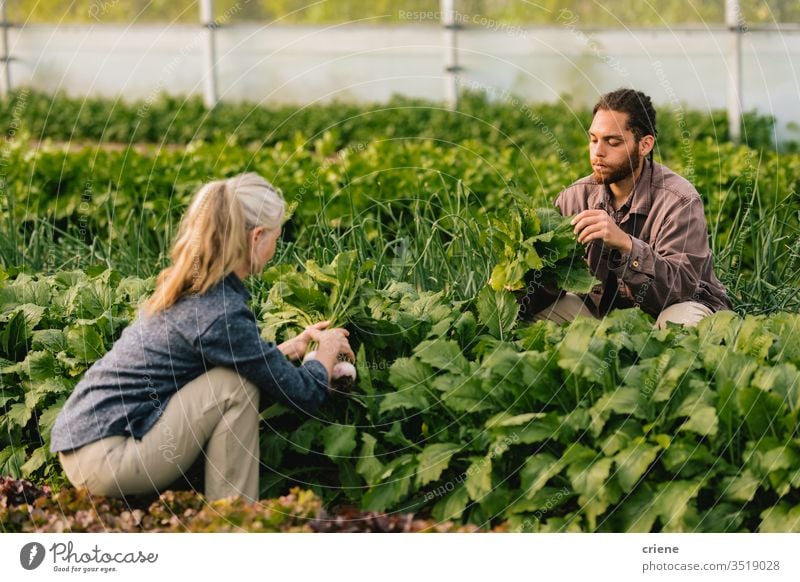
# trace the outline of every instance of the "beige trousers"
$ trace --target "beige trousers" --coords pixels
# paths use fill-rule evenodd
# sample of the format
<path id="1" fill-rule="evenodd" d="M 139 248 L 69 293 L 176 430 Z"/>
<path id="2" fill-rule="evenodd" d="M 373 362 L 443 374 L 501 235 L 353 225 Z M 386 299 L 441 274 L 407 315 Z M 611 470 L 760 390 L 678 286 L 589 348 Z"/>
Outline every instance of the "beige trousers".
<path id="1" fill-rule="evenodd" d="M 592 313 L 577 294 L 567 293 L 547 308 L 534 315 L 532 321 L 550 320 L 560 324 L 571 322 L 576 316 L 593 317 Z M 655 325 L 656 329 L 665 329 L 668 321 L 690 327 L 696 325 L 705 317 L 714 313 L 709 307 L 697 302 L 689 301 L 670 305 L 659 314 Z"/>
<path id="2" fill-rule="evenodd" d="M 112 436 L 88 444 L 70 453 L 58 453 L 69 481 L 76 487 L 86 487 L 92 494 L 117 497 L 158 492 L 187 472 L 201 453 L 205 456 L 205 497 L 212 500 L 239 494 L 250 501 L 257 501 L 259 492 L 259 392 L 257 387 L 230 369 L 217 367 L 180 388 L 170 399 L 162 415 L 141 440 L 123 436 Z"/>

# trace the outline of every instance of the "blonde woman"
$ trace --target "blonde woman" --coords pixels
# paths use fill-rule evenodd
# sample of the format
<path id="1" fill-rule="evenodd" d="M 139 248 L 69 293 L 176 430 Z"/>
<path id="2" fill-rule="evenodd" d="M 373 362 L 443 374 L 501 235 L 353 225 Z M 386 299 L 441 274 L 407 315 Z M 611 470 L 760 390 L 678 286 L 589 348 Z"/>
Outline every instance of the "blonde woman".
<path id="1" fill-rule="evenodd" d="M 172 253 L 172 264 L 159 275 L 155 291 L 110 351 L 89 369 L 64 405 L 52 430 L 51 451 L 57 452 L 70 483 L 99 495 L 118 496 L 158 492 L 186 472 L 201 453 L 205 456 L 205 495 L 210 500 L 238 494 L 252 501 L 259 498 L 259 397 L 284 402 L 310 414 L 326 399 L 333 366 L 339 357 L 354 358 L 345 329 L 327 329 L 328 322 L 319 322 L 288 342 L 278 345 L 261 340 L 242 279 L 261 271 L 274 254 L 286 208 L 280 195 L 263 177 L 250 173 L 205 185 L 195 196 L 183 220 Z M 312 340 L 318 343 L 315 358 L 298 367 L 288 361 L 302 358 Z"/>

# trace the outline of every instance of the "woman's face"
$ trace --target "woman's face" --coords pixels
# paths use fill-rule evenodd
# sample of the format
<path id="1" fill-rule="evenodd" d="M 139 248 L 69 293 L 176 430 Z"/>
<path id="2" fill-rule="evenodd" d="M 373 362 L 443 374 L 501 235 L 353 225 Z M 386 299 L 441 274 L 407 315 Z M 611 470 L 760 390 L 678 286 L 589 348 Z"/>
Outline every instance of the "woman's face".
<path id="1" fill-rule="evenodd" d="M 260 226 L 253 229 L 251 233 L 251 273 L 260 273 L 275 254 L 277 241 L 281 234 L 281 227 L 272 230 L 268 230 Z"/>

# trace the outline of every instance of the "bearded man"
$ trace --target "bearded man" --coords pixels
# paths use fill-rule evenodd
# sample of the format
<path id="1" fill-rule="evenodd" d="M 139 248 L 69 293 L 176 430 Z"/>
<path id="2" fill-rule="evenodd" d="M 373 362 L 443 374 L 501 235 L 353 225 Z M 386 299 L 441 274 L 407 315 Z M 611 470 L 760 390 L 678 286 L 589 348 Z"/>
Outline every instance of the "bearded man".
<path id="1" fill-rule="evenodd" d="M 575 215 L 571 222 L 578 240 L 586 246 L 589 268 L 600 282 L 588 296 L 562 292 L 552 295 L 549 306 L 533 315 L 532 320 L 548 319 L 561 323 L 570 321 L 579 315 L 601 318 L 614 308 L 639 308 L 656 318 L 656 327 L 665 328 L 667 321 L 692 326 L 715 311 L 732 308 L 723 286 L 715 275 L 708 240 L 708 232 L 701 198 L 691 183 L 665 166 L 654 162 L 652 154 L 657 135 L 655 111 L 649 97 L 633 89 L 619 89 L 602 96 L 593 109 L 593 118 L 589 132 L 589 152 L 593 173 L 560 192 L 555 204 L 563 216 Z M 539 303 L 543 291 L 537 290 Z"/>

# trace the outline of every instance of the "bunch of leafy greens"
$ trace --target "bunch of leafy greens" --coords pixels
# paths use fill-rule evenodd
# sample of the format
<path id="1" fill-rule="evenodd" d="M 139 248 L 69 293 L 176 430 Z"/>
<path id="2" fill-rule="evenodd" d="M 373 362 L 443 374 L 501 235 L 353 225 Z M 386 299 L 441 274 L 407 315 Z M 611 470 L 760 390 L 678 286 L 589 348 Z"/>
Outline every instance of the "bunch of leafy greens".
<path id="1" fill-rule="evenodd" d="M 331 328 L 343 326 L 351 321 L 362 308 L 359 293 L 367 287 L 368 281 L 360 275 L 372 268 L 372 263 L 358 264 L 355 251 L 346 251 L 337 255 L 329 265 L 321 266 L 313 259 L 307 260 L 302 271 L 291 265 L 279 265 L 264 272 L 262 280 L 271 286 L 266 301 L 261 307 L 263 320 L 265 324 L 263 336 L 268 340 L 287 339 L 301 332 L 304 328 L 320 321 L 329 320 Z"/>
<path id="2" fill-rule="evenodd" d="M 526 280 L 535 279 L 538 286 L 555 290 L 559 289 L 576 293 L 587 293 L 599 282 L 589 272 L 583 258 L 583 248 L 574 235 L 570 217 L 561 216 L 554 208 L 529 208 L 515 199 L 513 204 L 492 221 L 494 238 L 498 247 L 499 261 L 491 274 L 490 285 L 496 291 L 503 289 L 518 291 L 526 287 Z"/>

